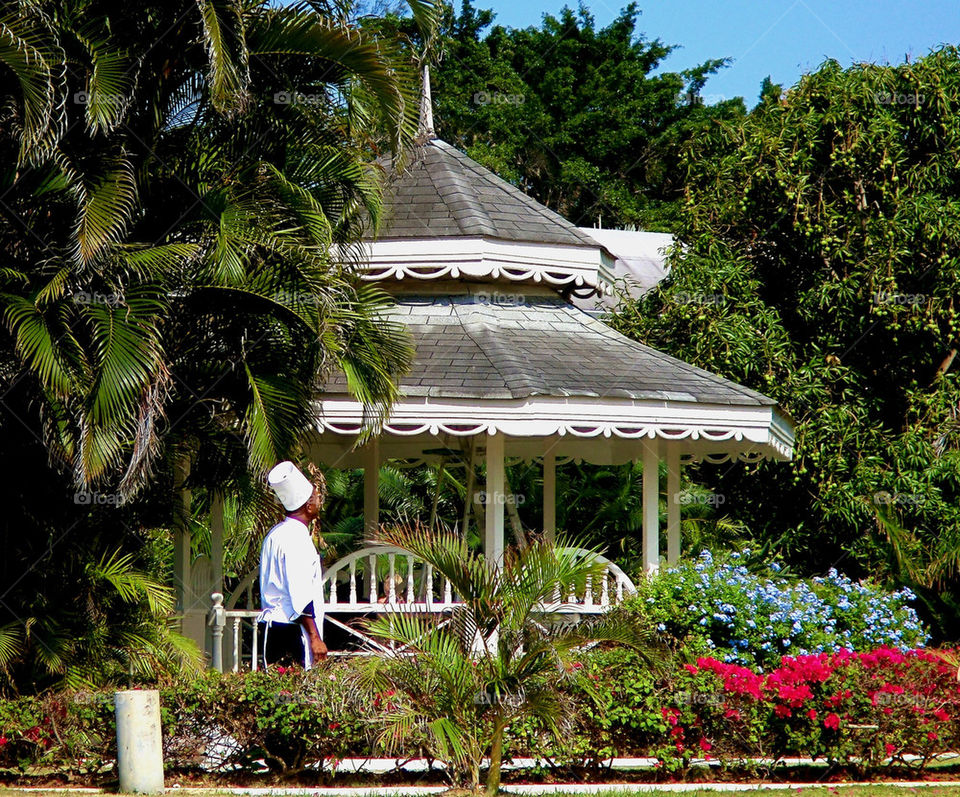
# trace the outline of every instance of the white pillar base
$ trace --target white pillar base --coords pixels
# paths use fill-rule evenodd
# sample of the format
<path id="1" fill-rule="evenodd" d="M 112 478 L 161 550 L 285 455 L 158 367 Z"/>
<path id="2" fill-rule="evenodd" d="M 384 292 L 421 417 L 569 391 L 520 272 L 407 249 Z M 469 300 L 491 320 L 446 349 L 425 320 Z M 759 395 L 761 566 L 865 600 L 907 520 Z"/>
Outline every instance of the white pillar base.
<path id="1" fill-rule="evenodd" d="M 157 690 L 132 690 L 115 693 L 115 703 L 117 734 L 117 761 L 120 791 L 126 793 L 149 794 L 159 794 L 164 792 L 164 781 L 159 696 Z"/>

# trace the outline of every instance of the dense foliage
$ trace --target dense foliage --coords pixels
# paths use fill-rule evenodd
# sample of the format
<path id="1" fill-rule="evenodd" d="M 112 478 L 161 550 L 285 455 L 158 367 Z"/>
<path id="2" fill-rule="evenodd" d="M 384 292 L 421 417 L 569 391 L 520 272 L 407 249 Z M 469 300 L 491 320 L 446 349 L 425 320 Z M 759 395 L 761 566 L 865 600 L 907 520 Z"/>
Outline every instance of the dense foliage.
<path id="1" fill-rule="evenodd" d="M 564 680 L 564 698 L 573 704 L 577 720 L 559 740 L 530 718 L 508 726 L 505 756 L 551 756 L 559 770 L 595 768 L 609 755 L 656 757 L 658 771 L 683 769 L 694 759 L 708 759 L 725 768 L 770 773 L 781 757 L 812 756 L 861 774 L 919 769 L 936 753 L 960 746 L 960 706 L 956 653 L 923 651 L 905 653 L 887 648 L 857 654 L 846 652 L 784 659 L 778 667 L 764 674 L 706 657 L 655 676 L 646 661 L 625 648 L 587 652 L 572 665 L 579 677 Z M 222 676 L 214 673 L 161 686 L 166 763 L 170 771 L 237 771 L 293 774 L 319 761 L 325 766 L 312 777 L 327 781 L 343 758 L 384 755 L 377 731 L 394 715 L 401 699 L 395 691 L 362 690 L 355 677 L 355 662 L 338 662 L 309 673 L 297 670 Z M 111 779 L 115 743 L 112 692 L 59 692 L 0 703 L 0 771 L 21 773 L 57 771 Z M 424 755 L 431 749 L 416 726 L 404 739 L 402 756 Z"/>
<path id="2" fill-rule="evenodd" d="M 771 95 L 747 116 L 718 124 L 685 151 L 686 199 L 669 281 L 640 301 L 627 301 L 613 319 L 618 329 L 653 346 L 756 389 L 776 399 L 797 423 L 796 455 L 792 464 L 764 464 L 754 468 L 701 468 L 699 475 L 725 500 L 725 508 L 746 522 L 766 550 L 778 552 L 803 573 L 823 573 L 832 566 L 910 586 L 919 596 L 938 636 L 960 636 L 960 375 L 955 358 L 960 341 L 957 300 L 960 295 L 960 51 L 946 47 L 914 62 L 893 66 L 824 64 L 780 98 Z"/>
<path id="3" fill-rule="evenodd" d="M 808 579 L 788 579 L 780 574 L 780 565 L 770 563 L 766 573 L 751 572 L 743 563 L 750 552 L 732 554 L 727 561 L 717 560 L 706 550 L 697 559 L 688 561 L 639 583 L 637 595 L 628 602 L 653 625 L 667 642 L 688 655 L 711 655 L 725 662 L 754 666 L 766 670 L 777 666 L 784 655 L 805 655 L 844 650 L 867 650 L 879 646 L 910 650 L 923 645 L 928 637 L 910 603 L 916 598 L 907 588 L 890 593 L 869 583 L 855 582 L 831 569 L 827 576 Z"/>
<path id="4" fill-rule="evenodd" d="M 0 428 L 6 454 L 19 457 L 1 484 L 0 583 L 6 584 L 0 615 L 0 669 L 31 689 L 57 678 L 96 680 L 129 660 L 156 661 L 151 649 L 169 643 L 155 614 L 128 625 L 124 612 L 149 604 L 148 582 L 127 588 L 144 563 L 145 528 L 170 527 L 175 463 L 193 461 L 189 486 L 241 490 L 280 458 L 297 453 L 303 431 L 313 428 L 318 382 L 336 366 L 345 370 L 351 388 L 377 415 L 395 394 L 395 378 L 410 359 L 405 334 L 376 315 L 386 299 L 358 282 L 332 255 L 333 246 L 348 245 L 379 212 L 379 187 L 372 155 L 405 147 L 416 129 L 416 77 L 392 54 L 395 47 L 307 3 L 278 7 L 261 0 L 209 0 L 130 5 L 92 0 L 22 0 L 4 5 L 0 27 L 0 192 L 0 241 L 5 257 L 0 273 Z M 98 561 L 127 564 L 127 585 L 95 575 Z"/>
<path id="5" fill-rule="evenodd" d="M 661 69 L 663 61 L 675 47 L 645 36 L 636 30 L 641 11 L 635 3 L 628 4 L 611 24 L 599 29 L 586 7 L 563 8 L 557 17 L 546 13 L 540 25 L 519 29 L 493 25 L 494 14 L 463 0 L 459 15 L 448 5 L 435 46 L 441 56 L 432 71 L 436 134 L 578 225 L 639 225 L 647 229 L 670 229 L 679 215 L 684 173 L 679 161 L 680 143 L 696 138 L 698 129 L 714 120 L 739 117 L 745 109 L 739 97 L 705 105 L 700 93 L 708 77 L 725 64 L 717 58 L 681 73 Z M 393 25 L 417 39 L 412 22 L 394 18 Z"/>

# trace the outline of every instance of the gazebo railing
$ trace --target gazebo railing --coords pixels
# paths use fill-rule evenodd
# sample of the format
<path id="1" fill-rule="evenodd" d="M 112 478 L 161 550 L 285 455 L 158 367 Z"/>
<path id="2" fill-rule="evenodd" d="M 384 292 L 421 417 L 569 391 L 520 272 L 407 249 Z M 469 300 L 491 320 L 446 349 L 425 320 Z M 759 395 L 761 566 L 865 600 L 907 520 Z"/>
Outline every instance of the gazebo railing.
<path id="1" fill-rule="evenodd" d="M 359 643 L 360 650 L 339 653 L 332 650 L 331 655 L 348 655 L 365 652 L 386 652 L 393 649 L 389 644 L 371 637 L 349 621 L 351 616 L 399 613 L 447 614 L 462 601 L 449 580 L 434 571 L 431 565 L 398 548 L 384 545 L 370 545 L 342 558 L 325 570 L 322 583 L 325 621 L 328 625 L 342 629 Z M 258 669 L 258 644 L 255 619 L 259 612 L 253 608 L 253 588 L 258 574 L 255 569 L 243 579 L 224 607 L 222 595 L 216 594 L 210 616 L 213 665 L 238 671 L 247 660 L 252 671 Z M 603 567 L 602 575 L 596 579 L 588 577 L 585 584 L 556 592 L 553 601 L 542 607 L 544 613 L 574 615 L 599 614 L 622 602 L 625 597 L 636 592 L 634 584 L 617 565 L 603 557 L 596 558 Z M 223 637 L 228 636 L 229 661 L 223 658 Z M 241 596 L 246 596 L 246 608 L 237 608 Z M 243 645 L 245 634 L 251 635 L 250 645 Z"/>

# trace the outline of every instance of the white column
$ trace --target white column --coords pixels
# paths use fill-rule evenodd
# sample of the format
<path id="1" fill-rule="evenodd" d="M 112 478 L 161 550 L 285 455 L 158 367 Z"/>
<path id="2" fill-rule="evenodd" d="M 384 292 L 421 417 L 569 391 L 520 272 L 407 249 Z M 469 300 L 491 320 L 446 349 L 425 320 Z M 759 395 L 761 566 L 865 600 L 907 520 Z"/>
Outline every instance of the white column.
<path id="1" fill-rule="evenodd" d="M 155 690 L 133 690 L 115 692 L 116 733 L 117 739 L 117 769 L 119 777 L 119 791 L 125 793 L 150 794 L 162 794 L 164 790 L 164 780 L 159 692 Z"/>
<path id="2" fill-rule="evenodd" d="M 184 486 L 190 472 L 190 458 L 186 456 L 178 460 L 175 466 L 174 481 L 174 519 L 173 574 L 177 611 L 182 613 L 190 608 L 193 601 L 191 585 L 191 563 L 192 559 L 190 522 L 191 502 L 192 498 L 191 491 Z M 210 597 L 206 596 L 204 602 L 205 608 Z"/>
<path id="3" fill-rule="evenodd" d="M 484 554 L 488 562 L 498 566 L 502 563 L 504 547 L 504 515 L 505 507 L 504 484 L 505 469 L 504 434 L 487 434 L 486 443 L 486 491 L 485 516 Z"/>
<path id="4" fill-rule="evenodd" d="M 681 554 L 681 542 L 680 523 L 681 519 L 680 506 L 680 453 L 678 447 L 666 443 L 667 483 L 667 514 L 668 564 L 673 565 L 678 562 Z"/>
<path id="5" fill-rule="evenodd" d="M 548 451 L 543 457 L 543 513 L 544 539 L 549 543 L 553 543 L 555 539 L 556 525 L 556 459 L 553 453 Z"/>
<path id="6" fill-rule="evenodd" d="M 209 599 L 209 595 L 215 592 L 223 593 L 224 543 L 225 526 L 224 509 L 224 498 L 221 492 L 217 491 L 212 494 L 210 519 L 211 533 L 211 559 L 213 578 L 206 598 Z"/>
<path id="7" fill-rule="evenodd" d="M 659 565 L 659 531 L 658 508 L 659 492 L 658 469 L 658 442 L 654 440 L 646 440 L 644 444 L 642 480 L 642 539 L 644 570 L 648 575 L 657 572 Z"/>
<path id="8" fill-rule="evenodd" d="M 379 438 L 372 438 L 364 448 L 364 534 L 369 539 L 377 533 L 379 526 Z"/>

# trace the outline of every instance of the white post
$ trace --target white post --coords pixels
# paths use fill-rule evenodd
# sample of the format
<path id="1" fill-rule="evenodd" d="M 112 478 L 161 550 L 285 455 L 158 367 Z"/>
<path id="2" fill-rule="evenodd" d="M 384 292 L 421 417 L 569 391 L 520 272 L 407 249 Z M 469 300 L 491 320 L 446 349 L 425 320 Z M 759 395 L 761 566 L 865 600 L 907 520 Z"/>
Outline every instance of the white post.
<path id="1" fill-rule="evenodd" d="M 364 531 L 366 536 L 369 540 L 377 533 L 379 526 L 379 444 L 378 438 L 372 438 L 364 448 Z"/>
<path id="2" fill-rule="evenodd" d="M 544 455 L 543 464 L 543 514 L 544 536 L 545 541 L 552 544 L 555 540 L 556 526 L 556 457 L 549 451 Z"/>
<path id="3" fill-rule="evenodd" d="M 192 558 L 190 525 L 191 491 L 183 486 L 190 474 L 190 458 L 184 455 L 175 465 L 174 482 L 175 499 L 174 508 L 173 577 L 177 611 L 182 614 L 192 607 L 193 598 L 191 586 L 191 564 Z"/>
<path id="4" fill-rule="evenodd" d="M 644 443 L 642 481 L 642 541 L 644 570 L 648 575 L 656 573 L 659 567 L 659 509 L 658 444 L 656 440 L 649 440 Z"/>
<path id="5" fill-rule="evenodd" d="M 681 536 L 680 525 L 681 521 L 680 504 L 680 453 L 678 447 L 666 443 L 667 483 L 667 529 L 668 551 L 667 560 L 669 565 L 675 565 L 679 560 L 681 553 Z"/>
<path id="6" fill-rule="evenodd" d="M 115 692 L 115 703 L 117 738 L 117 761 L 120 791 L 125 793 L 158 794 L 164 792 L 164 782 L 159 697 L 158 690 L 132 690 Z"/>
<path id="7" fill-rule="evenodd" d="M 212 607 L 209 613 L 207 623 L 211 630 L 211 641 L 212 645 L 211 662 L 213 669 L 220 673 L 224 672 L 223 661 L 223 636 L 226 619 L 225 610 L 223 605 L 224 595 L 220 592 L 215 592 L 211 595 Z M 235 647 L 234 663 L 237 660 Z"/>
<path id="8" fill-rule="evenodd" d="M 484 554 L 488 562 L 497 567 L 502 564 L 504 548 L 504 516 L 505 506 L 504 485 L 505 467 L 504 434 L 488 434 L 486 442 L 486 486 Z"/>
<path id="9" fill-rule="evenodd" d="M 211 529 L 211 560 L 213 575 L 210 592 L 222 592 L 223 588 L 224 546 L 225 527 L 224 506 L 224 497 L 220 491 L 215 491 L 212 496 L 211 503 L 211 515 L 210 519 Z"/>

